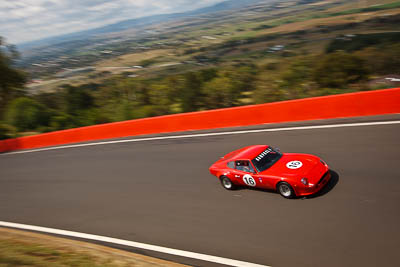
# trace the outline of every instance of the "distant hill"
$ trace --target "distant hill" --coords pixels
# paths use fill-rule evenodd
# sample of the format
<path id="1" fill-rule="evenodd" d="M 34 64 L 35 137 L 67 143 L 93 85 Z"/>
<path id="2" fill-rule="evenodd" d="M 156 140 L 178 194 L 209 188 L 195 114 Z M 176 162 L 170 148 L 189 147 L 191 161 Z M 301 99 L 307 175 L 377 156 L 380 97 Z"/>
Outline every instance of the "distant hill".
<path id="1" fill-rule="evenodd" d="M 42 46 L 54 45 L 59 43 L 72 41 L 80 39 L 89 39 L 96 36 L 118 32 L 119 32 L 133 28 L 142 27 L 149 25 L 186 17 L 224 11 L 243 7 L 256 2 L 260 2 L 262 0 L 229 0 L 211 6 L 191 11 L 180 13 L 162 14 L 133 19 L 126 20 L 116 23 L 88 30 L 57 36 L 46 38 L 39 40 L 18 44 L 18 49 L 22 51 L 31 49 Z"/>

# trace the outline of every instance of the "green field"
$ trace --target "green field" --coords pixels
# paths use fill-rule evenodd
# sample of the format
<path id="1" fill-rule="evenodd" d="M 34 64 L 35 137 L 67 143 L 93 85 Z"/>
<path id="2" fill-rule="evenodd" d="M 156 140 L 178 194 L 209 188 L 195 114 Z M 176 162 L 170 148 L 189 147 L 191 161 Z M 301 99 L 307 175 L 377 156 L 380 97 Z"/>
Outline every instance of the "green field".
<path id="1" fill-rule="evenodd" d="M 8 229 L 0 228 L 0 267 L 18 267 L 22 266 L 43 267 L 68 267 L 72 266 L 79 267 L 126 267 L 130 266 L 143 267 L 184 267 L 184 265 L 174 263 L 114 249 L 92 244 L 39 234 Z"/>

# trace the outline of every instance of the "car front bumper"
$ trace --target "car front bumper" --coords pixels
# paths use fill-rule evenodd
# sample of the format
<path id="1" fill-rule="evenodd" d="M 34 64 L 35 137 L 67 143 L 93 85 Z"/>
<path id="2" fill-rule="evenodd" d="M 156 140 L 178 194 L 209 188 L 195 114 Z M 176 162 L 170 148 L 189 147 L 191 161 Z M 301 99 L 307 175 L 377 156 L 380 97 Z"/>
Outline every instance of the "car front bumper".
<path id="1" fill-rule="evenodd" d="M 296 194 L 298 196 L 306 196 L 314 194 L 318 192 L 328 183 L 331 178 L 331 173 L 329 169 L 328 171 L 324 173 L 324 174 L 318 182 L 317 184 L 308 186 L 309 187 L 299 187 L 295 188 Z"/>

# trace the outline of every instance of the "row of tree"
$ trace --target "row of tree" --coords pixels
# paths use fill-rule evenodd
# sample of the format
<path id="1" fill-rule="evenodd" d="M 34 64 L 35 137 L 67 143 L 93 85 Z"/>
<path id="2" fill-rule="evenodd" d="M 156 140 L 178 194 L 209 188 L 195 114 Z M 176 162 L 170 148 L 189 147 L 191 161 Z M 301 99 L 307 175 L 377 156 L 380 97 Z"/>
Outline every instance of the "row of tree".
<path id="1" fill-rule="evenodd" d="M 24 95 L 25 94 L 24 85 L 26 82 L 26 75 L 21 71 L 13 67 L 15 61 L 20 57 L 14 45 L 7 44 L 0 35 L 0 139 L 11 137 L 6 133 L 13 132 L 9 129 L 12 127 L 2 124 L 1 121 L 4 117 L 6 110 L 10 102 L 14 99 Z"/>
<path id="2" fill-rule="evenodd" d="M 378 56 L 381 50 L 360 51 L 356 53 L 337 52 L 314 56 L 302 56 L 260 66 L 249 64 L 249 65 L 209 68 L 185 73 L 146 79 L 115 76 L 100 84 L 87 84 L 79 86 L 64 85 L 53 93 L 42 93 L 31 96 L 24 95 L 23 85 L 26 79 L 24 74 L 12 67 L 12 62 L 15 57 L 13 48 L 2 48 L 0 66 L 1 105 L 0 115 L 3 122 L 0 126 L 0 138 L 6 138 L 22 132 L 45 132 L 102 123 L 154 116 L 236 106 L 255 103 L 261 103 L 343 92 L 351 88 L 355 90 L 366 88 L 365 83 L 372 74 L 381 73 L 379 60 L 385 58 L 385 65 L 390 65 L 393 71 L 400 71 L 400 63 L 398 57 Z M 400 45 L 393 45 L 389 51 L 400 51 Z"/>

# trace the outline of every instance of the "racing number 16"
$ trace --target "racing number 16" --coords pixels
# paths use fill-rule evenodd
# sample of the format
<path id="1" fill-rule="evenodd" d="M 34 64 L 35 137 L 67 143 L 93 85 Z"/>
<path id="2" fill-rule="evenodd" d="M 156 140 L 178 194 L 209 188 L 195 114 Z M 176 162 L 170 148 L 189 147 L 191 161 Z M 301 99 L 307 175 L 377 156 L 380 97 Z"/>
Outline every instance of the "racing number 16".
<path id="1" fill-rule="evenodd" d="M 254 179 L 249 175 L 247 174 L 243 176 L 243 180 L 246 185 L 252 186 L 256 186 L 256 183 Z"/>

